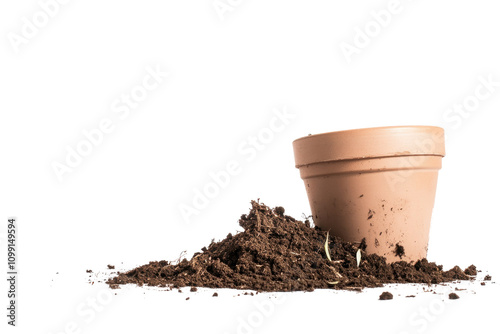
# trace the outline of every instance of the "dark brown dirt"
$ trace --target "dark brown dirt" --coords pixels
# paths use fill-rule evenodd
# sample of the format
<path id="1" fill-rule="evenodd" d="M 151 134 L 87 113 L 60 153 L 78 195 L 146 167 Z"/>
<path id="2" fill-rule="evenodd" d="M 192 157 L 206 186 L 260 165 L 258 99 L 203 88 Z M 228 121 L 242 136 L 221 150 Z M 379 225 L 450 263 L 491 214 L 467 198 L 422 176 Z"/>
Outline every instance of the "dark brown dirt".
<path id="1" fill-rule="evenodd" d="M 383 292 L 379 297 L 379 300 L 392 300 L 393 298 L 393 297 L 392 293 L 385 291 L 387 292 Z"/>
<path id="2" fill-rule="evenodd" d="M 450 293 L 449 295 L 449 299 L 456 300 L 454 299 L 459 299 L 460 297 L 455 293 Z"/>
<path id="3" fill-rule="evenodd" d="M 403 246 L 398 243 L 395 248 L 394 252 L 396 256 L 397 256 L 401 259 L 405 254 L 405 250 Z"/>
<path id="4" fill-rule="evenodd" d="M 434 284 L 456 280 L 466 280 L 471 279 L 457 266 L 445 272 L 442 266 L 423 259 L 413 263 L 403 261 L 387 264 L 385 258 L 365 252 L 366 244 L 360 243 L 350 243 L 329 235 L 330 262 L 325 253 L 326 232 L 311 226 L 307 218 L 304 223 L 286 215 L 282 207 L 271 209 L 263 204 L 252 200 L 249 214 L 240 216 L 239 224 L 245 230 L 235 235 L 229 234 L 225 239 L 202 248 L 202 252 L 195 253 L 190 260 L 184 259 L 175 263 L 167 261 L 155 261 L 110 278 L 107 282 L 113 289 L 122 284 L 131 284 L 166 287 L 171 285 L 175 288 L 187 286 L 198 287 L 248 289 L 260 291 L 311 291 L 315 289 L 340 289 L 359 290 L 365 287 L 380 287 L 387 283 L 419 283 Z M 361 250 L 362 258 L 358 268 L 356 260 L 356 251 Z"/>
<path id="5" fill-rule="evenodd" d="M 477 275 L 477 271 L 476 266 L 472 265 L 469 266 L 469 267 L 464 270 L 464 273 L 471 276 L 475 276 Z"/>
<path id="6" fill-rule="evenodd" d="M 490 275 L 486 275 L 484 278 L 485 281 L 491 281 L 492 277 Z"/>

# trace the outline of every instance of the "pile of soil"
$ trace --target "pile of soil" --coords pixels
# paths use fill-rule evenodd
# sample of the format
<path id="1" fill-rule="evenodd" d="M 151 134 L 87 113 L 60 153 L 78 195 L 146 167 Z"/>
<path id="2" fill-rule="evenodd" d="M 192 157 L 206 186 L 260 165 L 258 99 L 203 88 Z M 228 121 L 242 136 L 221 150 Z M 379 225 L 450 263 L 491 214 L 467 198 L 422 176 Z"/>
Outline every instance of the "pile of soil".
<path id="1" fill-rule="evenodd" d="M 235 235 L 229 234 L 224 240 L 211 243 L 208 248 L 204 247 L 189 260 L 185 259 L 176 263 L 165 261 L 155 261 L 110 278 L 107 282 L 111 288 L 119 288 L 119 285 L 132 283 L 137 285 L 182 287 L 186 286 L 218 288 L 250 289 L 260 291 L 310 291 L 323 288 L 360 290 L 365 287 L 379 287 L 387 283 L 421 283 L 434 284 L 456 280 L 467 280 L 472 278 L 457 266 L 445 272 L 442 266 L 423 259 L 413 263 L 402 261 L 388 264 L 385 258 L 374 254 L 365 254 L 366 243 L 350 243 L 333 236 L 328 236 L 328 242 L 330 259 L 326 256 L 325 244 L 328 234 L 316 227 L 312 227 L 307 219 L 303 222 L 284 214 L 285 210 L 281 207 L 272 208 L 253 200 L 249 214 L 240 216 L 239 224 L 245 230 Z M 358 267 L 356 255 L 359 249 L 361 253 L 361 260 Z M 466 271 L 470 273 L 475 272 L 475 267 L 471 266 Z"/>

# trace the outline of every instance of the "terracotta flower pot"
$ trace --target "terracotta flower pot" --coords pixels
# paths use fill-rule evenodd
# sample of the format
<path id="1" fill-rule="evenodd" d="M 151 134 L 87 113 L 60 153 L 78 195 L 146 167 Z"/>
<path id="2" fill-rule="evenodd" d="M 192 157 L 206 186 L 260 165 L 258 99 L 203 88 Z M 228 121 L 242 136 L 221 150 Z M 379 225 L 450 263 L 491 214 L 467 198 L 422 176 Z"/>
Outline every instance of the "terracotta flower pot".
<path id="1" fill-rule="evenodd" d="M 389 263 L 399 260 L 413 261 L 426 257 L 431 216 L 434 203 L 438 172 L 441 167 L 441 161 L 445 154 L 444 143 L 444 130 L 438 127 L 424 126 L 397 126 L 351 130 L 312 135 L 294 140 L 293 145 L 296 165 L 304 181 L 315 224 L 324 230 L 329 230 L 331 234 L 352 242 L 361 242 L 365 237 L 368 253 L 374 253 L 386 257 Z"/>

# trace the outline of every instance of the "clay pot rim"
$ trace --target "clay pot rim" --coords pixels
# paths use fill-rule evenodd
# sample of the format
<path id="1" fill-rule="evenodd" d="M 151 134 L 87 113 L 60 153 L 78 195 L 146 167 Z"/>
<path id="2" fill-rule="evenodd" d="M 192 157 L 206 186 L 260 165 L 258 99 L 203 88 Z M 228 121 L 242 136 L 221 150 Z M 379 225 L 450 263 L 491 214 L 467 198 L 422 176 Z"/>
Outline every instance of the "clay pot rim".
<path id="1" fill-rule="evenodd" d="M 296 139 L 292 143 L 294 148 L 296 168 L 317 163 L 346 160 L 354 160 L 398 156 L 431 155 L 445 157 L 444 136 L 444 129 L 436 126 L 414 125 L 406 125 L 402 126 L 389 126 L 344 130 L 310 135 Z"/>
<path id="2" fill-rule="evenodd" d="M 417 128 L 424 129 L 426 128 L 430 129 L 434 129 L 444 131 L 444 129 L 440 127 L 436 126 L 418 125 L 404 125 L 402 126 L 383 126 L 379 127 L 361 128 L 343 130 L 327 132 L 315 134 L 307 135 L 309 136 L 304 136 L 294 140 L 293 143 L 313 137 L 317 137 L 334 134 L 347 134 L 357 132 L 361 133 L 362 132 L 370 132 L 374 130 L 379 130 L 402 129 L 408 129 L 406 128 L 415 129 L 419 129 Z"/>

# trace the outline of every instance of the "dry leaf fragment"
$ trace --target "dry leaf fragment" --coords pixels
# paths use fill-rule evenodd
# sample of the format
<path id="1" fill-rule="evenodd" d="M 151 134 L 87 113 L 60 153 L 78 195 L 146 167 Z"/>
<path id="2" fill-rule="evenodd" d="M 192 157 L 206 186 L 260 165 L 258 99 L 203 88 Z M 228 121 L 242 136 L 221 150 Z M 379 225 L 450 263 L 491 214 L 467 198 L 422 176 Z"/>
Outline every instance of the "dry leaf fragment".
<path id="1" fill-rule="evenodd" d="M 327 235 L 324 247 L 325 248 L 325 252 L 327 257 L 329 261 L 332 261 L 330 256 L 329 241 L 329 232 L 328 230 Z"/>

